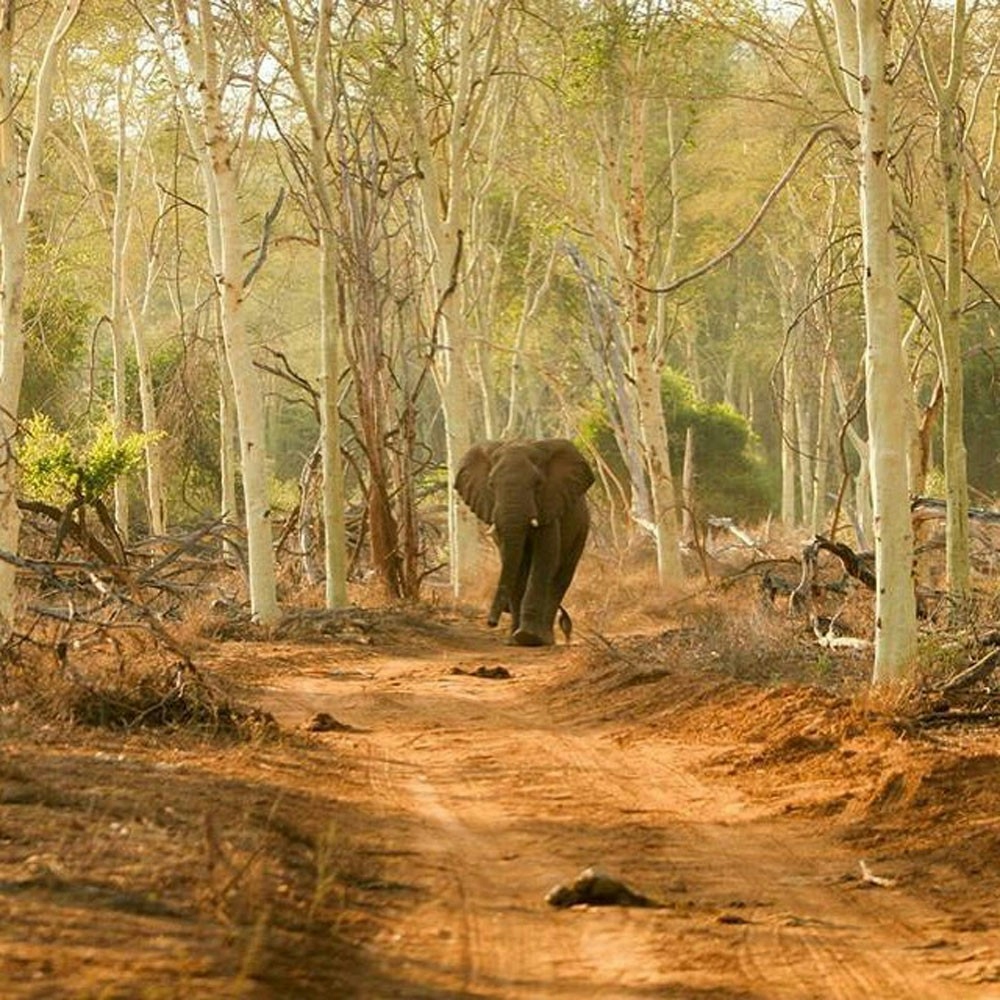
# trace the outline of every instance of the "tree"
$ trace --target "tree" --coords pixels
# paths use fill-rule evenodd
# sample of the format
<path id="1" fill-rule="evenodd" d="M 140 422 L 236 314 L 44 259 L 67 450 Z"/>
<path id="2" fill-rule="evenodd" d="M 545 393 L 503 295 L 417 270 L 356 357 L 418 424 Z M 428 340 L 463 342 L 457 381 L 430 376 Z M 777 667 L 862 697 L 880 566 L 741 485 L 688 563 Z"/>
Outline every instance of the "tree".
<path id="1" fill-rule="evenodd" d="M 27 420 L 19 456 L 21 471 L 21 484 L 25 499 L 21 501 L 27 508 L 47 516 L 58 525 L 53 553 L 58 556 L 64 538 L 68 533 L 105 564 L 124 564 L 125 553 L 120 532 L 105 503 L 118 481 L 141 465 L 145 448 L 144 436 L 140 434 L 121 436 L 109 422 L 94 429 L 90 440 L 80 446 L 68 433 L 56 431 L 49 417 L 36 414 Z M 87 510 L 94 511 L 105 532 L 107 545 L 86 525 Z"/>
<path id="2" fill-rule="evenodd" d="M 942 213 L 943 275 L 939 276 L 921 239 L 919 224 L 912 227 L 922 279 L 936 327 L 937 356 L 943 394 L 943 457 L 946 497 L 946 562 L 948 586 L 953 600 L 962 605 L 968 596 L 970 571 L 967 455 L 964 434 L 964 381 L 961 316 L 964 305 L 964 275 L 965 257 L 963 231 L 965 172 L 962 149 L 971 124 L 959 101 L 964 80 L 965 45 L 971 19 L 964 0 L 956 0 L 952 16 L 947 66 L 943 73 L 937 63 L 934 40 L 925 26 L 931 13 L 908 1 L 903 5 L 917 39 L 923 73 L 936 113 L 937 160 L 941 185 Z"/>
<path id="3" fill-rule="evenodd" d="M 473 420 L 468 333 L 462 293 L 463 276 L 470 251 L 472 200 L 485 194 L 473 186 L 475 138 L 483 120 L 485 106 L 493 100 L 506 34 L 511 29 L 509 0 L 455 0 L 425 7 L 393 0 L 393 21 L 398 40 L 402 90 L 410 148 L 419 186 L 421 221 L 429 259 L 434 369 L 443 409 L 449 483 L 454 482 L 460 460 L 472 442 Z M 451 579 L 454 593 L 459 596 L 476 577 L 477 529 L 474 516 L 448 492 Z"/>
<path id="4" fill-rule="evenodd" d="M 571 177 L 572 224 L 580 225 L 578 204 L 595 203 L 586 228 L 593 233 L 594 255 L 608 262 L 607 291 L 578 247 L 568 248 L 588 298 L 596 340 L 592 357 L 605 363 L 605 371 L 597 375 L 600 384 L 610 379 L 615 389 L 606 397 L 616 408 L 611 420 L 625 454 L 636 453 L 630 468 L 635 518 L 651 531 L 655 544 L 660 584 L 678 583 L 684 576 L 680 556 L 678 491 L 670 461 L 670 441 L 660 397 L 660 382 L 669 335 L 667 302 L 650 294 L 649 284 L 663 284 L 674 276 L 679 218 L 678 164 L 681 145 L 675 133 L 673 101 L 662 93 L 662 78 L 671 71 L 666 57 L 673 18 L 662 10 L 634 7 L 609 1 L 595 7 L 592 20 L 583 20 L 575 41 L 582 49 L 577 67 L 565 86 L 569 94 L 587 93 L 567 109 L 578 114 L 592 137 L 596 177 Z M 597 199 L 583 198 L 583 190 L 596 181 Z M 654 156 L 649 150 L 655 135 L 662 137 Z"/>
<path id="5" fill-rule="evenodd" d="M 862 238 L 865 271 L 864 294 L 867 343 L 865 361 L 877 582 L 875 617 L 875 682 L 902 678 L 912 668 L 916 652 L 916 609 L 912 576 L 913 534 L 909 503 L 907 467 L 908 435 L 907 408 L 899 403 L 909 395 L 909 386 L 903 351 L 894 236 L 890 143 L 893 101 L 893 80 L 888 51 L 893 11 L 876 0 L 858 0 L 856 9 L 846 0 L 835 0 L 833 8 L 840 58 L 837 78 L 858 114 L 860 142 L 859 159 Z"/>
<path id="6" fill-rule="evenodd" d="M 105 46 L 108 63 L 95 66 L 92 52 L 87 52 L 89 79 L 66 96 L 77 141 L 76 150 L 61 149 L 87 192 L 105 231 L 110 252 L 110 284 L 107 309 L 104 318 L 110 331 L 112 363 L 112 400 L 116 431 L 120 440 L 127 435 L 130 422 L 128 391 L 128 349 L 131 342 L 136 364 L 141 419 L 145 438 L 145 476 L 149 531 L 158 536 L 166 531 L 166 502 L 149 347 L 146 329 L 152 288 L 159 271 L 160 238 L 155 227 L 142 254 L 136 255 L 141 273 L 140 305 L 132 291 L 130 256 L 140 218 L 144 169 L 150 160 L 149 137 L 157 120 L 153 114 L 141 118 L 138 110 L 142 96 L 148 92 L 153 61 L 139 56 L 129 43 L 134 25 L 110 21 L 101 27 L 99 42 Z M 128 484 L 123 476 L 115 484 L 115 520 L 124 538 L 129 535 Z M 113 129 L 113 148 L 104 155 L 113 157 L 114 171 L 103 170 L 101 151 L 109 139 L 106 129 Z M 113 180 L 104 181 L 110 171 Z"/>
<path id="7" fill-rule="evenodd" d="M 197 160 L 207 203 L 206 234 L 218 295 L 225 358 L 232 384 L 240 443 L 240 458 L 248 551 L 248 582 L 252 616 L 262 624 L 271 624 L 278 616 L 275 566 L 267 484 L 264 406 L 260 382 L 253 363 L 244 312 L 245 271 L 236 162 L 238 145 L 226 122 L 225 105 L 232 92 L 232 69 L 223 61 L 220 45 L 221 28 L 210 0 L 197 0 L 196 10 L 187 0 L 171 0 L 176 27 L 186 60 L 186 78 L 173 60 L 164 35 L 157 33 L 163 64 L 173 84 L 193 153 Z M 191 90 L 198 94 L 200 114 L 188 103 Z"/>
<path id="8" fill-rule="evenodd" d="M 16 553 L 21 525 L 16 495 L 16 471 L 12 453 L 24 371 L 24 308 L 23 293 L 30 214 L 37 199 L 43 148 L 50 123 L 57 57 L 79 11 L 81 0 L 64 0 L 49 33 L 40 43 L 41 55 L 36 73 L 18 72 L 15 55 L 17 14 L 21 5 L 15 0 L 0 2 L 0 257 L 0 448 L 0 551 Z M 14 618 L 15 569 L 12 563 L 0 560 L 0 639 L 8 634 Z M 28 115 L 20 81 L 33 75 L 35 82 L 34 102 Z M 31 35 L 20 39 L 25 48 L 16 52 L 30 66 L 39 54 L 29 50 Z"/>
<path id="9" fill-rule="evenodd" d="M 333 6 L 332 0 L 320 0 L 317 16 L 311 78 L 307 74 L 298 27 L 288 0 L 281 0 L 281 12 L 288 43 L 288 53 L 283 62 L 293 81 L 309 125 L 308 161 L 310 182 L 318 205 L 316 222 L 319 244 L 319 320 L 321 351 L 320 448 L 323 474 L 322 509 L 325 543 L 325 596 L 328 609 L 347 604 L 347 567 L 344 518 L 345 502 L 337 399 L 340 368 L 340 333 L 337 315 L 338 298 L 336 225 L 338 217 L 334 187 L 328 174 L 329 155 L 327 141 L 336 118 L 336 82 L 333 75 L 331 38 Z"/>

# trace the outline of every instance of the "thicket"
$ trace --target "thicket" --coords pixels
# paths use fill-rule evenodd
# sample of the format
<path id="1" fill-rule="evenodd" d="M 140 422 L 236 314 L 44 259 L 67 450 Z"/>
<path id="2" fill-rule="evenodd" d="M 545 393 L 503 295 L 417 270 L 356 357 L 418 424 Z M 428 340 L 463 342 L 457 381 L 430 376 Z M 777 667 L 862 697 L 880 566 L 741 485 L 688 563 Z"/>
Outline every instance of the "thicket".
<path id="1" fill-rule="evenodd" d="M 693 448 L 695 473 L 689 507 L 696 523 L 703 525 L 708 517 L 732 517 L 744 523 L 754 523 L 766 516 L 776 503 L 776 485 L 749 422 L 727 404 L 706 402 L 699 398 L 690 379 L 673 370 L 667 370 L 661 378 L 661 397 L 670 434 L 669 445 L 672 472 L 679 487 L 681 483 L 686 448 Z M 625 495 L 631 493 L 626 465 L 602 405 L 598 403 L 585 420 L 580 434 L 617 478 Z"/>

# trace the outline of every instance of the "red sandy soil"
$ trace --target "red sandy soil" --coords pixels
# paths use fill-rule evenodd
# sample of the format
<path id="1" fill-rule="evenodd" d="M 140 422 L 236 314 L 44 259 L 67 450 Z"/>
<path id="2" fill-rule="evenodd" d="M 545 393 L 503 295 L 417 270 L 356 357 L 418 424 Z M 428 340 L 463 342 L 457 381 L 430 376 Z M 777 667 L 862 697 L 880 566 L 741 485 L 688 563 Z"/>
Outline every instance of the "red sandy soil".
<path id="1" fill-rule="evenodd" d="M 866 694 L 867 663 L 856 654 L 819 653 L 809 638 L 759 608 L 736 622 L 722 609 L 679 605 L 669 614 L 608 626 L 599 607 L 578 614 L 573 645 L 542 649 L 512 648 L 471 613 L 430 609 L 347 614 L 324 631 L 289 628 L 267 637 L 205 641 L 195 658 L 201 672 L 240 683 L 241 697 L 273 714 L 282 732 L 242 741 L 172 729 L 116 731 L 39 723 L 23 704 L 7 701 L 0 712 L 0 998 L 360 997 L 455 998 L 668 998 L 710 1000 L 999 998 L 1000 979 L 1000 727 L 926 723 L 907 699 Z M 553 908 L 545 894 L 594 865 L 661 905 Z M 508 677 L 478 676 L 479 668 L 500 668 Z"/>

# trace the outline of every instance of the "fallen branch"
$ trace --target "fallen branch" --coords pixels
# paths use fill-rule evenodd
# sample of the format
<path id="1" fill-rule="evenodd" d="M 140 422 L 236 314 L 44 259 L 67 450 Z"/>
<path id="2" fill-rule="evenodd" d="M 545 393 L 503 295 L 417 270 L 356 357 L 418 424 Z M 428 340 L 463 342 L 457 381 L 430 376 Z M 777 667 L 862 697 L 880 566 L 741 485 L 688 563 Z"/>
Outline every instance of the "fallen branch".
<path id="1" fill-rule="evenodd" d="M 812 618 L 812 628 L 818 644 L 822 647 L 834 650 L 848 650 L 859 652 L 869 650 L 872 646 L 871 641 L 861 638 L 835 633 L 836 616 L 833 617 L 824 630 L 816 618 Z"/>
<path id="2" fill-rule="evenodd" d="M 947 502 L 941 499 L 918 496 L 911 501 L 911 512 L 915 517 L 936 518 L 945 518 L 947 511 Z M 985 523 L 1000 523 L 1000 511 L 977 507 L 969 507 L 968 516 L 971 521 L 977 521 Z"/>
<path id="3" fill-rule="evenodd" d="M 807 607 L 819 552 L 827 551 L 839 558 L 848 575 L 858 580 L 867 588 L 874 591 L 876 587 L 876 575 L 870 558 L 863 554 L 856 553 L 846 544 L 817 535 L 803 548 L 802 563 L 802 576 L 799 584 L 791 595 L 790 608 Z"/>
<path id="4" fill-rule="evenodd" d="M 890 888 L 896 886 L 896 880 L 879 876 L 873 873 L 867 864 L 865 860 L 860 860 L 859 864 L 861 871 L 861 881 L 864 883 L 885 888 Z"/>
<path id="5" fill-rule="evenodd" d="M 949 693 L 967 688 L 983 680 L 991 674 L 1000 663 L 1000 648 L 993 648 L 972 665 L 952 677 L 936 689 L 942 694 Z"/>
<path id="6" fill-rule="evenodd" d="M 66 595 L 67 608 L 47 607 L 36 603 L 29 606 L 32 613 L 64 622 L 67 626 L 81 623 L 104 630 L 143 627 L 187 666 L 191 665 L 190 655 L 173 637 L 161 621 L 160 614 L 142 599 L 142 588 L 131 570 L 122 566 L 101 566 L 76 560 L 44 561 L 20 556 L 0 549 L 0 559 L 20 569 L 36 573 L 46 590 Z M 147 581 L 146 586 L 162 592 L 166 588 L 153 581 Z M 132 619 L 127 621 L 118 620 L 123 611 L 131 612 Z M 92 606 L 79 608 L 81 598 Z"/>
<path id="7" fill-rule="evenodd" d="M 66 510 L 44 502 L 18 499 L 17 506 L 22 511 L 39 515 L 46 518 L 56 526 L 55 552 L 57 556 L 64 539 L 67 534 L 82 548 L 87 550 L 105 565 L 114 565 L 124 560 L 124 553 L 113 525 L 111 527 L 119 553 L 118 557 L 73 515 L 81 505 L 72 503 Z M 106 529 L 110 522 L 101 517 Z"/>
<path id="8" fill-rule="evenodd" d="M 927 713 L 914 719 L 912 725 L 920 727 L 933 727 L 961 723 L 978 723 L 982 724 L 1000 721 L 1000 711 L 983 710 L 985 711 L 947 711 Z"/>

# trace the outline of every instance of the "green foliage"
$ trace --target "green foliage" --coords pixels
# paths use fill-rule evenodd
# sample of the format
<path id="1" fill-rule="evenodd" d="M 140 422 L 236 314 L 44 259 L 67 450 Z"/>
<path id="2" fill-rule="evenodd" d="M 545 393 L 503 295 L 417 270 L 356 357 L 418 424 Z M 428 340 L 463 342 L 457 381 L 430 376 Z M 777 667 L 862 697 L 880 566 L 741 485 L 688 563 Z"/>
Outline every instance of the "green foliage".
<path id="1" fill-rule="evenodd" d="M 699 399 L 690 381 L 676 371 L 668 369 L 662 377 L 661 396 L 668 431 L 671 466 L 678 488 L 688 430 L 693 433 L 695 478 L 694 491 L 695 516 L 699 519 L 712 515 L 732 516 L 747 521 L 757 520 L 766 514 L 774 500 L 756 440 L 746 419 L 729 406 L 719 403 L 706 403 Z M 603 408 L 600 404 L 583 424 L 582 435 L 602 456 L 623 482 L 628 482 L 625 467 Z"/>
<path id="2" fill-rule="evenodd" d="M 283 517 L 287 516 L 298 507 L 300 496 L 299 483 L 297 479 L 282 479 L 273 475 L 268 480 L 268 503 L 270 507 L 278 516 Z"/>
<path id="3" fill-rule="evenodd" d="M 968 474 L 970 486 L 987 493 L 995 494 L 1000 492 L 1000 463 L 997 458 L 1000 452 L 1000 384 L 998 384 L 996 358 L 992 350 L 981 350 L 966 361 L 964 430 L 968 444 Z"/>
<path id="4" fill-rule="evenodd" d="M 304 405 L 291 405 L 287 402 L 278 400 L 271 405 L 268 422 L 268 447 L 275 477 L 280 480 L 290 480 L 296 483 L 304 464 L 315 447 L 319 431 L 315 415 L 311 409 Z"/>
<path id="5" fill-rule="evenodd" d="M 60 295 L 50 286 L 39 296 L 28 299 L 25 304 L 24 325 L 26 360 L 21 396 L 21 413 L 43 411 L 59 418 L 65 418 L 73 382 L 78 378 L 79 367 L 85 356 L 88 333 L 92 319 L 92 307 L 73 295 Z"/>
<path id="6" fill-rule="evenodd" d="M 151 357 L 152 376 L 155 390 L 159 425 L 166 433 L 166 441 L 160 452 L 166 474 L 167 502 L 173 521 L 179 516 L 200 518 L 218 509 L 220 476 L 219 459 L 218 386 L 215 376 L 215 356 L 200 345 L 188 346 L 179 338 L 171 338 L 157 345 Z"/>
<path id="7" fill-rule="evenodd" d="M 19 452 L 22 490 L 28 498 L 64 507 L 76 501 L 91 504 L 106 497 L 119 478 L 141 467 L 144 456 L 144 448 L 152 436 L 135 432 L 117 442 L 111 423 L 105 422 L 93 429 L 89 443 L 78 446 L 67 432 L 57 430 L 48 415 L 35 413 L 26 423 L 25 432 Z"/>

